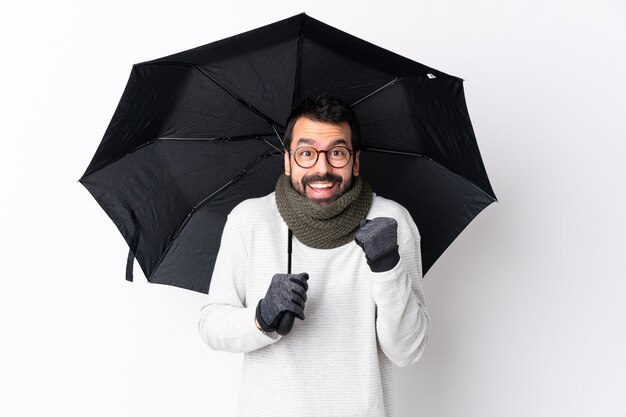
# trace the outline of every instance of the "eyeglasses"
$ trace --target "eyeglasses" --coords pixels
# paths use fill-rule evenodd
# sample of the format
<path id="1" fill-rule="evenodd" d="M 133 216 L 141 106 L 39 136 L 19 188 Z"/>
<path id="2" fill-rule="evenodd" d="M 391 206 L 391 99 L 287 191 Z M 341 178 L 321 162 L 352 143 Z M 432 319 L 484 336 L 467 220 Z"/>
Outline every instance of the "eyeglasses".
<path id="1" fill-rule="evenodd" d="M 344 146 L 335 146 L 327 150 L 318 150 L 309 146 L 305 146 L 289 152 L 294 155 L 295 162 L 302 168 L 311 168 L 317 163 L 320 153 L 324 153 L 327 161 L 331 166 L 338 169 L 346 166 L 354 153 L 348 148 Z"/>

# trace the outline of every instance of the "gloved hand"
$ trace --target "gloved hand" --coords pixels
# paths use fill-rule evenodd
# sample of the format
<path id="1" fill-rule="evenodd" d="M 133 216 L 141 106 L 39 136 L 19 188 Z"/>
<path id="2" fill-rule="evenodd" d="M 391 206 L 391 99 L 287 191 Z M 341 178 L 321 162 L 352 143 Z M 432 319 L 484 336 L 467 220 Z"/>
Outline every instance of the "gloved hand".
<path id="1" fill-rule="evenodd" d="M 263 331 L 269 332 L 276 331 L 285 312 L 290 312 L 300 319 L 304 321 L 304 305 L 307 299 L 306 292 L 308 289 L 308 285 L 307 281 L 309 277 L 307 273 L 302 273 L 298 274 L 278 274 L 274 275 L 264 298 L 258 302 L 256 313 L 256 318 Z"/>
<path id="2" fill-rule="evenodd" d="M 382 272 L 394 269 L 400 258 L 397 241 L 397 223 L 395 219 L 386 217 L 379 217 L 372 220 L 364 220 L 356 233 L 355 238 L 356 243 L 362 248 L 365 254 L 367 262 L 372 272 Z"/>

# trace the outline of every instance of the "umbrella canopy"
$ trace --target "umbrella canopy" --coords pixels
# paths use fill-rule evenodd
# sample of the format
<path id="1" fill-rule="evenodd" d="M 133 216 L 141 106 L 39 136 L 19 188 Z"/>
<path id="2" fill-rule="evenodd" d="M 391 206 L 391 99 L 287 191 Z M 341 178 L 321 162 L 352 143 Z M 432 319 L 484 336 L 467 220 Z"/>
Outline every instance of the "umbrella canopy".
<path id="1" fill-rule="evenodd" d="M 282 144 L 285 122 L 293 107 L 305 97 L 325 93 L 338 97 L 352 107 L 360 120 L 362 131 L 361 173 L 378 195 L 395 200 L 408 209 L 420 231 L 424 274 L 475 216 L 496 199 L 482 162 L 465 103 L 462 80 L 398 55 L 329 26 L 306 15 L 301 14 L 252 31 L 163 58 L 134 65 L 123 96 L 98 149 L 80 180 L 118 227 L 149 281 L 207 293 L 227 213 L 242 200 L 271 193 L 283 169 Z"/>

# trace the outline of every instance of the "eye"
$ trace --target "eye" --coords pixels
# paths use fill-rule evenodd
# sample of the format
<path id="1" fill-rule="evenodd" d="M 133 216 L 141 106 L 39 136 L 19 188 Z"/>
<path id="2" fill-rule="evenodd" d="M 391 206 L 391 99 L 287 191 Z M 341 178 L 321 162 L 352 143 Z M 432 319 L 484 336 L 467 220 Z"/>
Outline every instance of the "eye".
<path id="1" fill-rule="evenodd" d="M 348 154 L 347 150 L 341 147 L 337 147 L 329 150 L 329 156 L 334 159 L 344 159 L 346 158 Z"/>
<path id="2" fill-rule="evenodd" d="M 312 160 L 316 158 L 316 151 L 313 149 L 309 147 L 303 147 L 305 148 L 300 148 L 296 151 L 296 155 L 299 159 L 304 160 Z"/>

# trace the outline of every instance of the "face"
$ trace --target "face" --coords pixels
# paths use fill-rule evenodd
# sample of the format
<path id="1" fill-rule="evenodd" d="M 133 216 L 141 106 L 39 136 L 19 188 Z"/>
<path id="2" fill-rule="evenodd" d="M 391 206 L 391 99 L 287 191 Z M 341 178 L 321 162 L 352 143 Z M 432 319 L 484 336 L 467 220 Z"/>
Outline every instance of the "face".
<path id="1" fill-rule="evenodd" d="M 328 163 L 325 153 L 320 153 L 316 164 L 309 168 L 302 168 L 295 162 L 293 154 L 285 151 L 284 160 L 285 174 L 291 178 L 292 185 L 299 193 L 321 205 L 330 205 L 351 188 L 354 177 L 359 175 L 359 153 L 354 154 L 347 165 L 342 168 L 334 168 Z M 302 146 L 310 146 L 322 151 L 337 145 L 345 146 L 352 151 L 351 128 L 347 122 L 336 124 L 315 121 L 305 117 L 300 117 L 294 125 L 290 150 L 293 151 Z"/>

